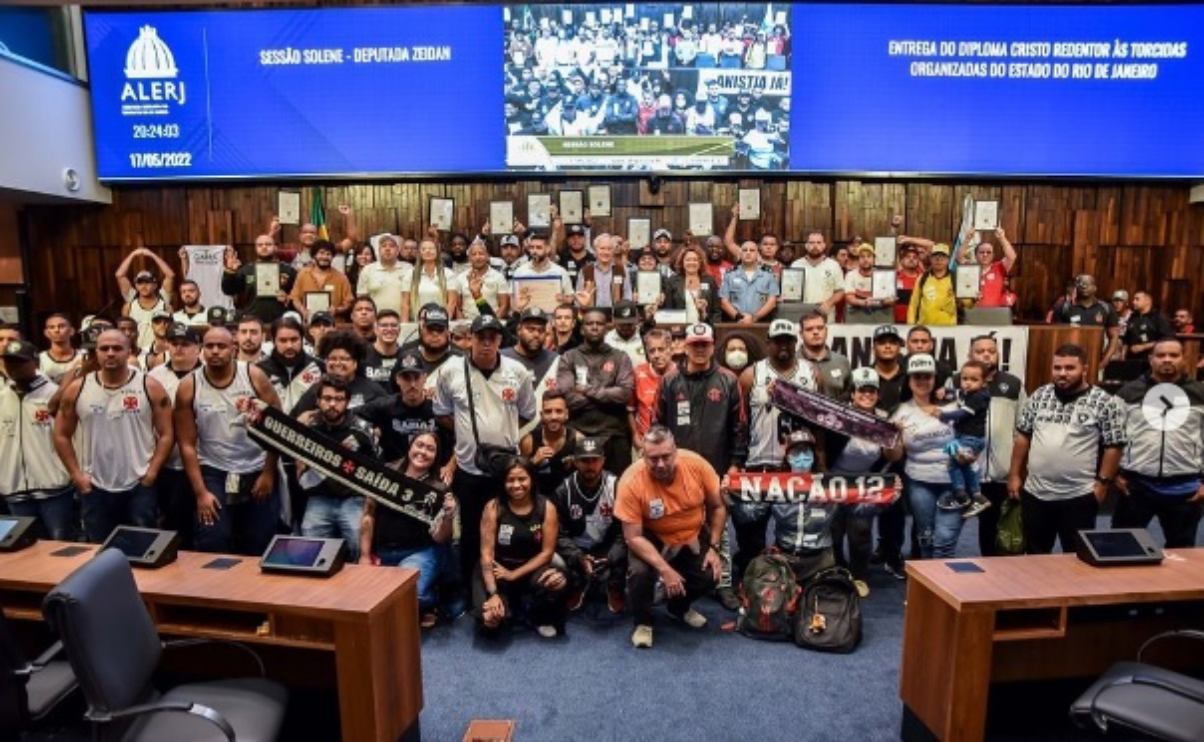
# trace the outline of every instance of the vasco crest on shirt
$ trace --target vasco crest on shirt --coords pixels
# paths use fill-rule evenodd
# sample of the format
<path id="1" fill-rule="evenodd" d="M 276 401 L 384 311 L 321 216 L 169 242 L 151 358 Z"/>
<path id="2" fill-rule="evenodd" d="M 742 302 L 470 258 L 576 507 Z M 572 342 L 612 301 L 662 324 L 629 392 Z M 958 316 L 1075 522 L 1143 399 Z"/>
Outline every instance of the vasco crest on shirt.
<path id="1" fill-rule="evenodd" d="M 720 389 L 716 388 L 708 389 L 707 396 L 708 400 L 714 403 L 720 402 L 722 398 L 722 393 Z"/>
<path id="2" fill-rule="evenodd" d="M 508 404 L 511 404 L 515 402 L 517 395 L 516 390 L 510 386 L 505 386 L 501 392 L 501 397 L 504 402 Z"/>

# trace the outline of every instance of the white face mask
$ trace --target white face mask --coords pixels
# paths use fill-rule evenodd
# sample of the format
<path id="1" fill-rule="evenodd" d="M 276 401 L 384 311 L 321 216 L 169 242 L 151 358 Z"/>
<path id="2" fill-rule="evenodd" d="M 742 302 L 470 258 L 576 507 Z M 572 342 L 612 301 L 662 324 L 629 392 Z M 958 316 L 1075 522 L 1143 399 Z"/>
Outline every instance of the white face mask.
<path id="1" fill-rule="evenodd" d="M 735 369 L 742 369 L 748 364 L 748 356 L 745 351 L 736 349 L 728 351 L 726 355 L 726 360 L 729 367 Z"/>

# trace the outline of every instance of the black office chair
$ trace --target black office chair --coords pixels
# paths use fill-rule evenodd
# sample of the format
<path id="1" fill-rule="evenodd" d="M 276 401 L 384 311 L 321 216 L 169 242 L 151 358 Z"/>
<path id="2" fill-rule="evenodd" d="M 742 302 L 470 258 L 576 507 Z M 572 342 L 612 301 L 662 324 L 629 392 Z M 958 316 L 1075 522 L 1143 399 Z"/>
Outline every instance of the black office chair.
<path id="1" fill-rule="evenodd" d="M 1204 639 L 1204 631 L 1192 630 L 1162 632 L 1146 641 L 1139 650 L 1136 662 L 1121 662 L 1114 665 L 1071 705 L 1070 714 L 1077 725 L 1083 728 L 1093 728 L 1106 735 L 1112 732 L 1130 736 L 1136 733 L 1152 739 L 1188 742 L 1204 741 L 1204 681 L 1141 662 L 1145 650 L 1157 641 L 1174 637 Z"/>
<path id="2" fill-rule="evenodd" d="M 64 659 L 55 659 L 62 651 L 61 642 L 56 642 L 31 663 L 25 660 L 4 615 L 0 609 L 0 730 L 23 730 L 41 720 L 78 686 L 68 662 Z"/>
<path id="3" fill-rule="evenodd" d="M 261 677 L 226 680 L 180 685 L 161 695 L 150 684 L 163 649 L 208 642 L 204 640 L 161 641 L 138 592 L 126 556 L 115 548 L 102 551 L 65 579 L 46 597 L 42 611 L 50 625 L 58 632 L 88 705 L 85 718 L 97 725 L 118 722 L 130 724 L 119 737 L 124 742 L 207 742 L 211 741 L 246 742 L 275 740 L 282 723 L 287 699 L 285 687 Z M 264 667 L 256 654 L 245 645 L 222 641 L 244 650 L 255 658 L 262 676 Z"/>

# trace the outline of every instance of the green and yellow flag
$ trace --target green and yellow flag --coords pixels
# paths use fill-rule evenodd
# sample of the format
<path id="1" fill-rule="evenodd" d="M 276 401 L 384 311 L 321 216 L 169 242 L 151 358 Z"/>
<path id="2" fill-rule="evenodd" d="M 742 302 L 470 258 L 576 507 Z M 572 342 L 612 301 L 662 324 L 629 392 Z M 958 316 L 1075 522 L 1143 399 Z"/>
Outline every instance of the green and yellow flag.
<path id="1" fill-rule="evenodd" d="M 326 221 L 324 205 L 324 189 L 319 186 L 314 186 L 312 192 L 310 222 L 316 226 L 319 240 L 329 240 L 329 233 L 326 225 Z"/>

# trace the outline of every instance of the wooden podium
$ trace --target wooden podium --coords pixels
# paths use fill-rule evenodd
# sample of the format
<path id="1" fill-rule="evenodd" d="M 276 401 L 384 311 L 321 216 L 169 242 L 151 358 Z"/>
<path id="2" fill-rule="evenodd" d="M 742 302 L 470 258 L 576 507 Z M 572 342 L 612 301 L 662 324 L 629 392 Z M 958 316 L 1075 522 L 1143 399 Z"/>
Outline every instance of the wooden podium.
<path id="1" fill-rule="evenodd" d="M 342 740 L 383 742 L 418 735 L 418 717 L 423 704 L 417 602 L 417 571 L 406 569 L 349 565 L 330 578 L 260 573 L 257 557 L 233 557 L 242 561 L 224 570 L 203 567 L 222 555 L 180 551 L 178 561 L 157 570 L 134 569 L 135 580 L 159 631 L 165 636 L 218 638 L 256 645 L 282 659 L 279 672 L 272 673 L 274 662 L 268 661 L 269 672 L 286 684 L 334 685 L 337 687 Z M 42 541 L 22 551 L 0 554 L 0 605 L 9 619 L 42 621 L 41 605 L 44 595 L 94 554 L 96 546 Z M 334 674 L 313 670 L 312 656 L 333 657 Z M 52 555 L 65 547 L 82 547 L 86 550 L 72 556 Z"/>

